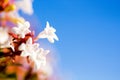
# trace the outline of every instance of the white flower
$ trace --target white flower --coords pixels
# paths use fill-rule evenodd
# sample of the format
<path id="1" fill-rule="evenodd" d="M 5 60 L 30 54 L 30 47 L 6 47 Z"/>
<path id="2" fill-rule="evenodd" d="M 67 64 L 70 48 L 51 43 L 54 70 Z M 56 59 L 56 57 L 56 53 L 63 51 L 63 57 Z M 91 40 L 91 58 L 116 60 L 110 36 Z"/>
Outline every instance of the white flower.
<path id="1" fill-rule="evenodd" d="M 13 52 L 14 50 L 14 48 L 12 44 L 10 43 L 12 43 L 12 39 L 14 39 L 10 36 L 9 35 L 7 30 L 1 27 L 0 28 L 0 48 L 12 48 Z"/>
<path id="2" fill-rule="evenodd" d="M 19 50 L 21 50 L 22 51 L 21 56 L 25 57 L 30 56 L 31 56 L 32 53 L 33 55 L 34 51 L 35 50 L 36 50 L 39 45 L 40 44 L 35 43 L 37 44 L 32 44 L 32 38 L 30 38 L 26 41 L 26 45 L 25 43 L 23 43 L 19 46 Z"/>
<path id="3" fill-rule="evenodd" d="M 14 51 L 15 51 L 14 46 L 13 47 L 12 42 L 13 38 L 11 37 L 9 37 L 7 41 L 8 42 L 3 43 L 5 44 L 0 44 L 0 48 L 10 48 Z"/>
<path id="4" fill-rule="evenodd" d="M 35 57 L 31 56 L 31 57 L 34 61 L 35 63 L 35 67 L 38 69 L 36 70 L 40 69 L 41 66 L 44 65 L 42 66 L 46 65 L 46 56 L 49 52 L 49 50 L 44 50 L 43 48 L 39 48 L 36 52 L 36 53 Z"/>
<path id="5" fill-rule="evenodd" d="M 13 29 L 12 29 L 15 34 L 17 34 L 22 38 L 24 38 L 27 33 L 32 32 L 29 30 L 30 24 L 30 23 L 26 21 L 26 22 L 22 24 L 23 23 L 18 22 L 18 23 L 17 27 L 13 27 Z"/>
<path id="6" fill-rule="evenodd" d="M 32 5 L 33 0 L 15 0 L 15 4 L 18 10 L 20 9 L 25 13 L 29 14 L 29 15 L 33 14 L 33 10 Z"/>
<path id="7" fill-rule="evenodd" d="M 27 44 L 23 43 L 21 44 L 19 48 L 19 50 L 21 50 L 22 51 L 21 56 L 25 57 L 29 56 L 30 60 L 34 61 L 35 65 L 35 66 L 38 70 L 41 66 L 41 65 L 45 65 L 46 63 L 46 57 L 45 57 L 47 53 L 48 55 L 49 51 L 50 50 L 44 50 L 43 48 L 39 48 L 39 44 L 36 43 L 32 44 L 32 38 L 29 38 L 26 43 Z"/>
<path id="8" fill-rule="evenodd" d="M 54 43 L 54 39 L 57 40 L 59 40 L 56 34 L 55 35 L 56 30 L 48 24 L 50 23 L 48 21 L 46 24 L 46 28 L 44 29 L 45 30 L 40 33 L 39 34 L 37 38 L 47 38 L 49 42 Z"/>
<path id="9" fill-rule="evenodd" d="M 1 27 L 0 28 L 0 44 L 4 44 L 6 41 L 7 43 L 7 41 L 9 37 L 7 30 Z"/>

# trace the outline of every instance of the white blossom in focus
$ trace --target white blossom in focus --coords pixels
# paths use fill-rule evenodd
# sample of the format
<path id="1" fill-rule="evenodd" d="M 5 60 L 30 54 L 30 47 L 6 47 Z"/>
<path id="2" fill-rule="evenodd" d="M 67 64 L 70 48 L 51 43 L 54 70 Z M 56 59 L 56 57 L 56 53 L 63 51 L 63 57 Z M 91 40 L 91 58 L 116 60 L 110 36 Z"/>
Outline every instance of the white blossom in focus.
<path id="1" fill-rule="evenodd" d="M 22 24 L 23 23 L 18 22 L 18 23 L 17 27 L 13 27 L 12 29 L 14 33 L 18 35 L 22 38 L 24 38 L 27 33 L 32 32 L 29 30 L 30 24 L 30 23 L 26 21 L 26 22 Z"/>
<path id="2" fill-rule="evenodd" d="M 32 38 L 29 38 L 26 42 L 26 43 L 27 44 L 23 43 L 19 46 L 19 50 L 22 51 L 21 56 L 25 57 L 30 56 L 32 55 L 30 54 L 34 54 L 33 53 L 36 48 L 36 46 L 40 45 L 38 44 L 32 44 Z"/>
<path id="3" fill-rule="evenodd" d="M 54 43 L 54 39 L 57 40 L 59 40 L 56 34 L 55 35 L 56 30 L 57 29 L 55 29 L 49 25 L 49 22 L 46 23 L 46 28 L 40 33 L 39 34 L 37 38 L 47 38 L 49 42 Z"/>
<path id="4" fill-rule="evenodd" d="M 29 15 L 33 14 L 33 9 L 32 4 L 33 0 L 15 0 L 15 4 L 18 10 L 20 9 L 21 10 L 25 13 L 29 14 Z"/>
<path id="5" fill-rule="evenodd" d="M 23 43 L 21 44 L 19 48 L 20 51 L 22 51 L 21 56 L 25 57 L 29 56 L 29 57 L 34 63 L 36 68 L 39 69 L 41 65 L 45 65 L 46 63 L 46 57 L 45 57 L 47 53 L 48 55 L 49 51 L 50 50 L 44 50 L 43 48 L 39 48 L 39 44 L 36 43 L 32 44 L 32 38 L 29 38 L 26 43 L 27 44 Z"/>

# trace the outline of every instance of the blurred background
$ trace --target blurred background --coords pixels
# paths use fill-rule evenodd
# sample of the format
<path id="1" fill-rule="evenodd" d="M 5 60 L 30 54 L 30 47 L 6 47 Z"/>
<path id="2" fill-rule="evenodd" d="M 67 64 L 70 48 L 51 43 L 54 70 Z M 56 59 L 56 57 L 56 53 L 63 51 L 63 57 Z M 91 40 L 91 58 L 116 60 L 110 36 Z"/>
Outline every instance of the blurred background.
<path id="1" fill-rule="evenodd" d="M 45 40 L 46 45 L 50 45 L 48 47 L 56 50 L 52 50 L 56 53 L 57 57 L 57 61 L 59 69 L 60 75 L 63 79 L 61 80 L 120 80 L 120 0 L 58 0 L 60 1 L 54 0 L 34 0 L 33 6 L 34 8 L 34 15 L 30 16 L 25 15 L 26 19 L 27 19 L 31 22 L 36 33 L 37 34 L 44 29 L 45 25 L 46 25 L 46 21 L 49 21 L 50 25 L 52 25 L 57 30 L 56 34 L 57 34 L 60 40 L 54 44 L 50 44 L 46 41 Z"/>

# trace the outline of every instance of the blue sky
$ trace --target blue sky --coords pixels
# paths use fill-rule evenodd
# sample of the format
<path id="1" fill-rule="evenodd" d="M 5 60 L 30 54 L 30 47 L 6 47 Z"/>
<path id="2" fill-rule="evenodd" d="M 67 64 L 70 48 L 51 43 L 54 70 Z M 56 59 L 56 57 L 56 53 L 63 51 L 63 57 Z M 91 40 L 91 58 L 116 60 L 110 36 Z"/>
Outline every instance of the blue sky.
<path id="1" fill-rule="evenodd" d="M 60 37 L 60 41 L 55 43 L 54 45 L 57 49 L 58 51 L 58 55 L 60 55 L 60 58 L 59 65 L 61 69 L 61 72 L 66 80 L 120 80 L 120 1 L 118 0 L 34 0 L 34 10 L 35 14 L 34 14 L 36 25 L 40 25 L 35 28 L 36 32 L 39 32 L 40 26 L 44 26 L 40 28 L 44 28 L 46 21 L 49 21 L 51 25 L 55 27 L 57 30 L 56 34 Z M 66 79 L 69 75 L 70 79 Z"/>

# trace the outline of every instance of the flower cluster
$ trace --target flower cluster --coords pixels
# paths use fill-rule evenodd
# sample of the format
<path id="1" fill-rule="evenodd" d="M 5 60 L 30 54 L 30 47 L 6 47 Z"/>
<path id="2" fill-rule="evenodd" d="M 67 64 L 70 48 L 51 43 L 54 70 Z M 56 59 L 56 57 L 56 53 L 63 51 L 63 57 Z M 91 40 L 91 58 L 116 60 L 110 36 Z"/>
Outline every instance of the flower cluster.
<path id="1" fill-rule="evenodd" d="M 43 49 L 37 42 L 38 39 L 47 38 L 50 43 L 54 43 L 54 40 L 59 40 L 56 34 L 55 35 L 56 30 L 52 27 L 50 25 L 48 21 L 46 22 L 46 26 L 44 30 L 37 35 L 39 36 L 34 36 L 34 32 L 30 29 L 30 23 L 23 18 L 19 16 L 18 11 L 19 10 L 21 9 L 24 12 L 28 14 L 32 14 L 33 13 L 32 4 L 33 0 L 0 0 L 0 37 L 0 76 L 6 77 L 1 74 L 2 72 L 7 74 L 7 76 L 8 78 L 10 74 L 16 73 L 17 79 L 18 80 L 28 79 L 29 78 L 27 77 L 32 78 L 29 76 L 33 74 L 29 72 L 41 70 L 41 72 L 46 63 L 48 64 L 46 61 L 46 55 L 51 51 Z M 37 79 L 40 80 L 48 80 L 45 78 L 46 79 L 41 79 L 41 77 Z M 12 26 L 9 25 L 9 23 L 12 23 Z M 19 66 L 17 65 L 21 65 L 24 67 Z M 20 71 L 15 70 L 13 69 L 17 69 Z M 24 7 L 26 4 L 26 8 Z M 3 68 L 3 71 L 1 71 L 2 70 Z M 41 73 L 40 71 L 39 73 Z M 26 76 L 25 74 L 26 72 Z M 28 72 L 27 71 L 28 69 Z"/>

